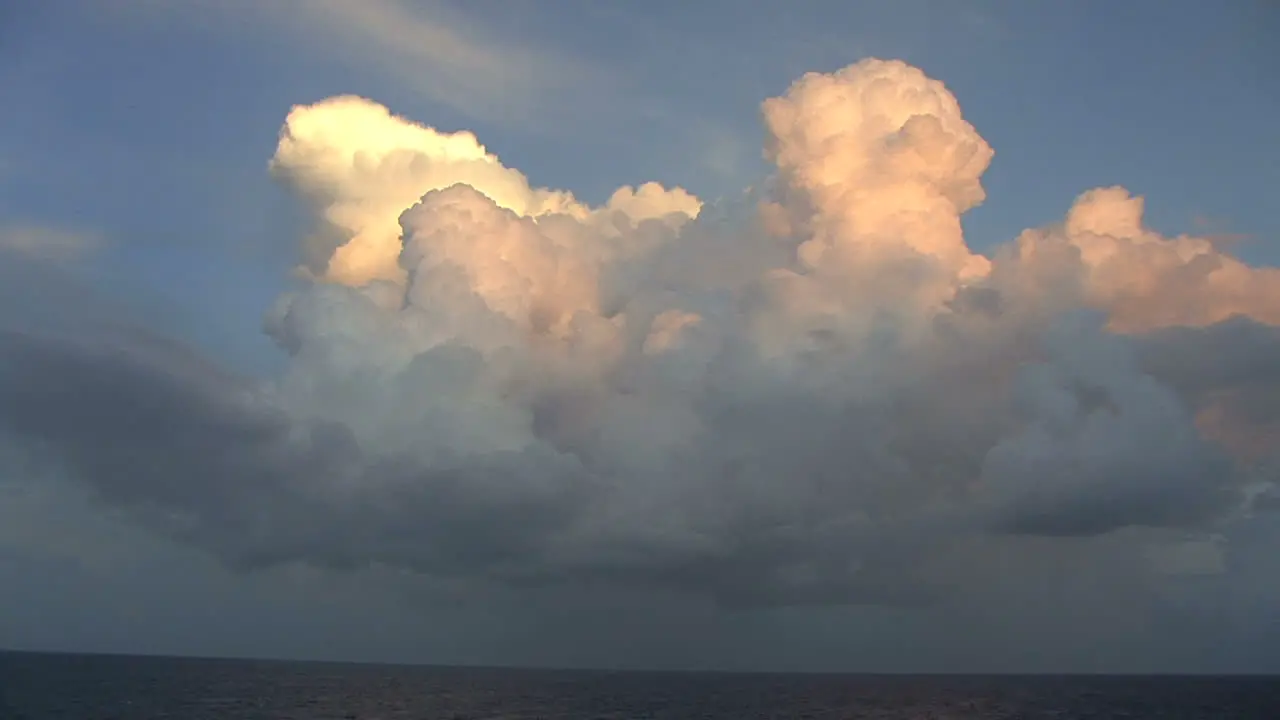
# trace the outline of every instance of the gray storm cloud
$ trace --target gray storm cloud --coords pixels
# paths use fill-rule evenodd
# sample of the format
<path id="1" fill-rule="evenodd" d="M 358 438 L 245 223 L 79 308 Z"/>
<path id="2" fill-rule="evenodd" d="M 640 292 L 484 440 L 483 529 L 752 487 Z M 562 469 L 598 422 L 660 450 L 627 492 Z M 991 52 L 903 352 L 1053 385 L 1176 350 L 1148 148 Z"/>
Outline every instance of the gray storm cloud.
<path id="1" fill-rule="evenodd" d="M 1280 269 L 1249 267 L 1204 238 L 1162 236 L 1142 225 L 1143 201 L 1118 187 L 1080 194 L 1061 223 L 1029 231 L 985 257 L 968 249 L 959 218 L 986 197 L 980 179 L 994 155 L 945 86 L 902 62 L 866 60 L 832 74 L 808 74 L 761 108 L 775 175 L 749 196 L 713 204 L 653 183 L 620 189 L 603 207 L 590 207 L 567 192 L 537 188 L 465 133 L 446 134 L 408 121 L 367 100 L 344 96 L 292 109 L 270 169 L 315 211 L 314 231 L 302 244 L 308 283 L 269 311 L 265 328 L 291 359 L 283 376 L 259 382 L 232 377 L 164 339 L 112 330 L 86 334 L 7 322 L 0 338 L 0 427 L 157 531 L 209 548 L 247 568 L 296 561 L 340 568 L 382 564 L 440 578 L 505 585 L 603 582 L 686 591 L 731 604 L 909 602 L 933 600 L 969 580 L 957 547 L 1141 532 L 1154 544 L 1201 534 L 1216 553 L 1216 531 L 1266 503 L 1280 428 Z"/>

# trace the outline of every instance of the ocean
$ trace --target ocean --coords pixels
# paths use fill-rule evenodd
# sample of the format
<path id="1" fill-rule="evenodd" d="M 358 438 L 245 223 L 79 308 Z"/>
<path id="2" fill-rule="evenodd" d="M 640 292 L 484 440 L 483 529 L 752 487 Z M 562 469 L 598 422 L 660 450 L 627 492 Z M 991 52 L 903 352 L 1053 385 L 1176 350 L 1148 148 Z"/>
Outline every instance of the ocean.
<path id="1" fill-rule="evenodd" d="M 873 718 L 882 720 L 1111 719 L 1280 720 L 1280 678 L 1254 677 L 769 675 L 749 674 L 609 672 L 483 669 L 52 654 L 0 653 L 0 720 L 351 720 L 499 720 L 666 720 L 842 719 Z"/>

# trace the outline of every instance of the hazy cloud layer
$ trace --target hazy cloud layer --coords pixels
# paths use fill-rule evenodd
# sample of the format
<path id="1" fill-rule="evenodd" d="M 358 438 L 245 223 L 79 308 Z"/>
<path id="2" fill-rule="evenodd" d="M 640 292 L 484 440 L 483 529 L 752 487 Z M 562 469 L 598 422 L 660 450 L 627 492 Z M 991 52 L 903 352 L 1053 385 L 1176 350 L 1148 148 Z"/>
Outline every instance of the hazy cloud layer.
<path id="1" fill-rule="evenodd" d="M 743 197 L 711 204 L 651 183 L 621 190 L 603 207 L 588 207 L 566 192 L 535 187 L 465 133 L 447 134 L 414 124 L 365 99 L 345 97 L 293 108 L 270 168 L 315 211 L 314 232 L 302 243 L 309 283 L 270 310 L 265 329 L 292 358 L 284 376 L 259 383 L 232 376 L 165 339 L 93 323 L 22 324 L 0 312 L 0 427 L 149 527 L 249 568 L 297 561 L 337 568 L 386 565 L 458 583 L 537 586 L 590 583 L 688 592 L 727 604 L 917 603 L 965 598 L 1043 563 L 1075 567 L 1118 544 L 1152 551 L 1136 573 L 1220 573 L 1225 532 L 1270 504 L 1280 418 L 1280 270 L 1247 266 L 1203 238 L 1165 238 L 1142 225 L 1142 201 L 1121 188 L 1090 189 L 1074 200 L 1062 222 L 1026 232 L 987 257 L 969 251 L 959 217 L 985 199 L 980 178 L 994 155 L 945 86 L 904 63 L 867 60 L 831 74 L 809 74 L 761 108 L 775 174 Z"/>

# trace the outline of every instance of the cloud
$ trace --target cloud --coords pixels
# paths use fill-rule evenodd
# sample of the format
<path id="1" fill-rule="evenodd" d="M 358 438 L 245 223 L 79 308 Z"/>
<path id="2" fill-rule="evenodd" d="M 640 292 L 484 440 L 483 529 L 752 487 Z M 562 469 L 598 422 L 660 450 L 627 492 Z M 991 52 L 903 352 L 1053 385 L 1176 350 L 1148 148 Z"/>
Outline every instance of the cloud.
<path id="1" fill-rule="evenodd" d="M 1144 364 L 1156 378 L 1179 391 L 1196 415 L 1201 432 L 1241 456 L 1263 461 L 1275 455 L 1280 443 L 1280 368 L 1270 361 L 1280 353 L 1280 331 L 1276 327 L 1238 317 L 1207 327 L 1169 327 L 1149 335 L 1142 350 Z"/>
<path id="2" fill-rule="evenodd" d="M 612 79 L 597 67 L 549 48 L 532 46 L 520 38 L 497 37 L 447 2 L 386 0 L 352 3 L 336 0 L 294 3 L 212 2 L 200 0 L 178 4 L 152 0 L 136 0 L 110 12 L 182 13 L 198 24 L 231 23 L 238 32 L 246 20 L 264 24 L 274 36 L 292 40 L 331 57 L 372 70 L 429 100 L 475 118 L 527 125 L 548 120 L 541 116 L 548 96 L 609 90 Z"/>
<path id="3" fill-rule="evenodd" d="M 506 167 L 468 132 L 443 133 L 393 115 L 387 108 L 359 97 L 345 96 L 291 109 L 270 169 L 303 194 L 318 209 L 322 225 L 306 250 L 312 269 L 349 285 L 376 279 L 398 279 L 405 273 L 398 260 L 401 250 L 399 214 L 428 192 L 462 184 L 475 189 L 501 208 L 528 217 L 564 215 L 583 220 L 592 212 L 567 192 L 531 187 L 522 173 Z M 603 213 L 615 211 L 634 219 L 662 218 L 671 214 L 695 216 L 701 207 L 697 199 L 678 188 L 668 192 L 654 182 L 637 188 L 623 187 L 614 194 Z"/>
<path id="4" fill-rule="evenodd" d="M 475 5 L 442 0 L 374 0 L 358 3 L 329 0 L 295 3 L 259 3 L 243 0 L 134 0 L 91 9 L 111 20 L 166 19 L 207 31 L 214 29 L 241 43 L 247 31 L 272 45 L 305 55 L 313 64 L 340 65 L 358 71 L 343 92 L 386 93 L 386 89 L 481 124 L 566 142 L 584 159 L 626 151 L 615 142 L 619 132 L 661 145 L 646 160 L 664 165 L 666 172 L 696 176 L 690 182 L 733 187 L 742 181 L 744 168 L 753 162 L 754 140 L 686 98 L 671 98 L 668 86 L 656 88 L 653 81 L 670 77 L 666 69 L 652 66 L 618 65 L 576 53 L 560 42 L 563 28 L 548 27 L 552 35 L 539 38 L 539 31 L 520 19 L 542 13 L 531 6 L 513 10 L 513 15 L 499 19 L 475 12 Z M 586 112 L 596 120 L 586 132 L 576 121 Z"/>
<path id="5" fill-rule="evenodd" d="M 522 47 L 519 43 L 487 38 L 439 3 L 429 3 L 424 11 L 416 12 L 397 0 L 378 0 L 355 4 L 334 0 L 322 0 L 293 7 L 291 13 L 296 19 L 338 39 L 340 46 L 373 62 L 433 99 L 478 117 L 491 117 L 514 113 L 525 118 L 536 99 L 597 80 L 586 66 L 548 52 Z"/>
<path id="6" fill-rule="evenodd" d="M 96 249 L 101 243 L 100 237 L 92 233 L 34 225 L 8 225 L 0 228 L 0 252 L 18 253 L 30 258 L 51 261 L 66 261 L 78 259 Z"/>
<path id="7" fill-rule="evenodd" d="M 683 190 L 650 184 L 620 189 L 603 207 L 590 207 L 566 192 L 535 187 L 466 133 L 447 134 L 410 122 L 367 100 L 345 96 L 291 110 L 270 168 L 316 212 L 315 232 L 303 243 L 311 280 L 270 309 L 265 328 L 291 358 L 285 374 L 265 381 L 234 377 L 171 342 L 134 330 L 10 325 L 0 337 L 0 427 L 156 531 L 207 548 L 241 568 L 300 562 L 335 568 L 389 566 L 467 586 L 518 587 L 592 583 L 691 594 L 729 605 L 934 602 L 1000 587 L 1000 556 L 1078 569 L 1121 542 L 1154 549 L 1145 573 L 1217 566 L 1185 542 L 1222 535 L 1274 478 L 1242 439 L 1273 431 L 1272 367 L 1279 367 L 1274 269 L 1249 267 L 1196 237 L 1165 238 L 1142 226 L 1142 202 L 1117 187 L 1084 192 L 1060 223 L 1026 232 L 987 257 L 968 250 L 959 217 L 984 199 L 981 176 L 994 155 L 945 86 L 902 62 L 866 60 L 832 74 L 809 74 L 762 107 L 774 175 L 742 197 L 705 204 Z"/>
<path id="8" fill-rule="evenodd" d="M 1144 200 L 1119 187 L 1097 188 L 1081 195 L 1071 209 L 1063 226 L 1056 231 L 1078 251 L 1089 272 L 1089 288 L 1092 302 L 1108 308 L 1114 328 L 1133 332 L 1175 325 L 1209 325 L 1242 315 L 1273 325 L 1280 324 L 1280 268 L 1254 268 L 1221 251 L 1218 239 L 1182 236 L 1168 239 L 1142 226 Z M 1044 243 L 1049 239 L 1041 236 L 1033 242 Z"/>
<path id="9" fill-rule="evenodd" d="M 531 44 L 523 37 L 497 36 L 469 12 L 443 0 L 372 0 L 356 3 L 333 0 L 280 3 L 260 3 L 242 0 L 187 0 L 177 3 L 166 0 L 136 0 L 88 10 L 105 14 L 108 20 L 150 20 L 165 16 L 206 29 L 214 27 L 242 36 L 248 22 L 267 33 L 269 40 L 288 43 L 290 47 L 374 73 L 423 98 L 476 119 L 542 129 L 554 126 L 555 118 L 547 115 L 557 105 L 545 103 L 549 97 L 592 97 L 616 91 L 617 79 L 596 65 L 546 46 Z"/>

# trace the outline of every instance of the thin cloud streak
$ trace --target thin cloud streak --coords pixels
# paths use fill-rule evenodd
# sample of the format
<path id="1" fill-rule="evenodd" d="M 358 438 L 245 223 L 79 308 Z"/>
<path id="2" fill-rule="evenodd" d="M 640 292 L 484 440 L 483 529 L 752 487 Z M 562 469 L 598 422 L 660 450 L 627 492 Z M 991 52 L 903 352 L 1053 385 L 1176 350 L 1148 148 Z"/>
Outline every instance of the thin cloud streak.
<path id="1" fill-rule="evenodd" d="M 17 253 L 33 258 L 50 261 L 65 262 L 79 259 L 91 253 L 101 245 L 102 240 L 96 233 L 43 226 L 36 224 L 15 224 L 0 228 L 0 253 L 8 252 Z"/>
<path id="2" fill-rule="evenodd" d="M 344 52 L 373 65 L 434 101 L 481 119 L 524 122 L 535 119 L 547 95 L 578 92 L 607 83 L 605 75 L 576 59 L 562 56 L 549 50 L 486 37 L 482 31 L 434 2 L 417 11 L 395 0 L 371 0 L 357 4 L 340 0 L 322 0 L 297 5 L 296 12 L 280 19 L 295 27 L 313 27 L 337 41 Z"/>

